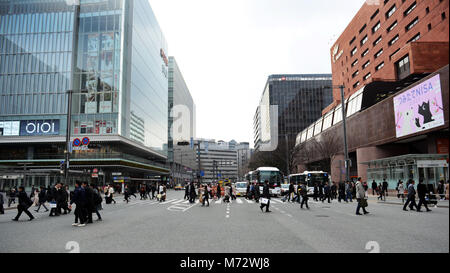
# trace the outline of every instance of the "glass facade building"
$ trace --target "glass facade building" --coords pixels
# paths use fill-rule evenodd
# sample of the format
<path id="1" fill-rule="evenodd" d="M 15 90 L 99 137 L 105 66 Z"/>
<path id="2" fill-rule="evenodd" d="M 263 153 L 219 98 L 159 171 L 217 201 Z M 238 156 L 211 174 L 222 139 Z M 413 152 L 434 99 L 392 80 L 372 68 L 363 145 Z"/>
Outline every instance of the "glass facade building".
<path id="1" fill-rule="evenodd" d="M 322 110 L 332 102 L 331 74 L 301 74 L 297 75 L 271 75 L 268 79 L 261 100 L 260 104 L 256 112 L 254 122 L 254 146 L 257 151 L 263 139 L 267 140 L 263 133 L 267 124 L 260 124 L 264 114 L 260 109 L 269 105 L 278 105 L 278 129 L 279 143 L 284 140 L 286 134 L 289 139 L 289 143 L 293 143 L 298 133 L 321 117 Z"/>
<path id="2" fill-rule="evenodd" d="M 167 43 L 147 0 L 81 0 L 79 6 L 68 5 L 68 0 L 1 0 L 0 5 L 0 149 L 16 155 L 11 158 L 0 158 L 0 164 L 8 164 L 8 159 L 40 160 L 43 154 L 53 155 L 51 159 L 56 162 L 63 158 L 67 119 L 68 90 L 73 90 L 71 133 L 72 139 L 90 137 L 91 143 L 87 149 L 73 151 L 74 163 L 72 167 L 76 168 L 76 159 L 91 158 L 107 158 L 119 153 L 118 160 L 133 157 L 133 162 L 137 162 L 140 176 L 152 174 L 161 175 L 168 173 L 165 163 L 167 157 L 168 129 L 168 74 Z M 130 178 L 137 174 L 128 167 L 123 170 Z"/>

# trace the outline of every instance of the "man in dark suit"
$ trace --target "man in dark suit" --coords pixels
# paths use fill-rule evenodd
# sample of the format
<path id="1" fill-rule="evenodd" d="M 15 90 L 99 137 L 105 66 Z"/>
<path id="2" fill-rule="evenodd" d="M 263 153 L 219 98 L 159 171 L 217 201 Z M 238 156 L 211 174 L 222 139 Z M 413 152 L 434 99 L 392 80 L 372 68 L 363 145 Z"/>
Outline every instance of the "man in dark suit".
<path id="1" fill-rule="evenodd" d="M 408 191 L 407 200 L 403 208 L 404 211 L 407 211 L 406 207 L 409 205 L 410 210 L 414 210 L 414 207 L 416 207 L 418 211 L 419 209 L 415 201 L 415 199 L 416 191 L 414 187 L 415 181 L 411 179 L 408 182 Z"/>
<path id="2" fill-rule="evenodd" d="M 423 204 L 426 209 L 427 213 L 428 212 L 432 211 L 428 208 L 427 203 L 427 202 L 425 199 L 427 192 L 427 186 L 424 184 L 422 178 L 420 181 L 419 179 L 419 184 L 417 187 L 417 191 L 419 199 L 419 202 L 417 206 L 417 211 L 420 212 L 422 204 Z"/>
<path id="3" fill-rule="evenodd" d="M 84 188 L 86 195 L 86 199 L 85 212 L 87 216 L 87 222 L 88 224 L 93 223 L 92 218 L 92 214 L 95 210 L 94 193 L 92 188 L 90 188 L 87 182 L 83 182 L 82 185 L 83 189 Z"/>
<path id="4" fill-rule="evenodd" d="M 272 212 L 269 210 L 270 202 L 270 194 L 269 187 L 267 179 L 264 183 L 263 192 L 263 198 L 267 199 L 267 204 L 263 204 L 262 202 L 260 208 L 263 213 L 263 208 L 266 207 L 266 212 Z"/>
<path id="5" fill-rule="evenodd" d="M 294 192 L 294 186 L 292 181 L 289 186 L 288 199 L 289 202 L 291 199 L 291 195 L 293 199 L 293 196 L 292 196 Z"/>
<path id="6" fill-rule="evenodd" d="M 32 204 L 33 203 L 29 197 L 25 192 L 24 187 L 19 187 L 18 192 L 18 207 L 17 205 L 18 212 L 17 216 L 13 219 L 11 220 L 15 221 L 19 221 L 18 220 L 21 215 L 23 211 L 24 212 L 30 217 L 29 221 L 32 221 L 34 218 L 32 214 L 28 211 L 28 209 Z"/>
<path id="7" fill-rule="evenodd" d="M 195 187 L 193 182 L 192 181 L 189 185 L 189 202 L 191 203 L 195 203 L 196 194 Z"/>
<path id="8" fill-rule="evenodd" d="M 377 184 L 375 180 L 373 180 L 372 185 L 372 191 L 373 195 L 375 195 L 377 187 Z"/>
<path id="9" fill-rule="evenodd" d="M 4 214 L 4 209 L 3 204 L 4 206 L 4 197 L 2 192 L 0 190 L 0 214 Z"/>
<path id="10" fill-rule="evenodd" d="M 74 211 L 75 217 L 75 222 L 71 225 L 82 227 L 86 226 L 86 220 L 85 207 L 87 202 L 85 189 L 81 186 L 79 181 L 75 182 L 75 189 L 73 198 L 71 199 L 69 208 L 72 209 L 72 204 L 74 203 L 76 204 L 75 213 Z M 80 220 L 80 224 L 78 224 L 78 219 Z"/>

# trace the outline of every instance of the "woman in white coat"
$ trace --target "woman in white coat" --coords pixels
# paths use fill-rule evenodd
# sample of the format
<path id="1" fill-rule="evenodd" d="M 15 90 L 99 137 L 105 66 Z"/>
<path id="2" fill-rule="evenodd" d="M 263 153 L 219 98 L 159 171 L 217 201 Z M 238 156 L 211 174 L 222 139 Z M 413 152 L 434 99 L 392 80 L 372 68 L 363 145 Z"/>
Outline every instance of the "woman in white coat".
<path id="1" fill-rule="evenodd" d="M 362 207 L 364 214 L 368 214 L 369 212 L 364 209 L 368 206 L 366 196 L 366 191 L 363 185 L 362 186 L 361 178 L 358 178 L 358 180 L 356 184 L 356 194 L 357 204 L 356 215 L 363 215 L 359 212 Z"/>

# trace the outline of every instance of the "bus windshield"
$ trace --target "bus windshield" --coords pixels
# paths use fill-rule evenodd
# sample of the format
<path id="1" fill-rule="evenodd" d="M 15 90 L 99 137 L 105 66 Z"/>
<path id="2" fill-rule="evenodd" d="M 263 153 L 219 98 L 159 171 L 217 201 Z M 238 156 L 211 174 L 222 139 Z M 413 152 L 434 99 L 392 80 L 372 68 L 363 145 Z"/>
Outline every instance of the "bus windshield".
<path id="1" fill-rule="evenodd" d="M 316 173 L 312 173 L 308 174 L 309 177 L 308 182 L 308 186 L 311 187 L 315 187 L 313 186 L 317 183 L 318 187 L 320 185 L 325 185 L 325 181 L 326 183 L 328 181 L 328 177 L 326 173 L 322 173 L 314 174 Z"/>
<path id="2" fill-rule="evenodd" d="M 292 183 L 296 184 L 305 183 L 306 179 L 306 175 L 294 175 L 290 177 L 289 182 Z"/>
<path id="3" fill-rule="evenodd" d="M 260 171 L 258 177 L 258 181 L 263 184 L 266 180 L 269 182 L 269 185 L 274 186 L 275 184 L 278 186 L 281 184 L 282 180 L 281 173 L 278 171 Z"/>

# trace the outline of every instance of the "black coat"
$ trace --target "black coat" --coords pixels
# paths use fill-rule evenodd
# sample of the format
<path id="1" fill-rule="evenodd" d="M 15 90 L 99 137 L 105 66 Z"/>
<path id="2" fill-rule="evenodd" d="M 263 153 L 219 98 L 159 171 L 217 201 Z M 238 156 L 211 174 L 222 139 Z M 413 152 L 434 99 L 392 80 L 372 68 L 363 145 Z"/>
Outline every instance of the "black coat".
<path id="1" fill-rule="evenodd" d="M 2 193 L 0 191 L 0 205 L 3 205 L 4 203 L 4 198 Z"/>
<path id="2" fill-rule="evenodd" d="M 93 208 L 95 207 L 94 194 L 93 189 L 89 188 L 91 187 L 87 187 L 85 188 L 86 198 L 86 206 L 89 208 Z"/>
<path id="3" fill-rule="evenodd" d="M 425 198 L 427 191 L 427 186 L 425 184 L 421 183 L 419 183 L 419 185 L 417 187 L 417 193 L 419 198 Z"/>
<path id="4" fill-rule="evenodd" d="M 27 208 L 31 206 L 33 202 L 31 200 L 27 194 L 23 191 L 18 193 L 18 206 L 21 206 L 23 208 Z"/>
<path id="5" fill-rule="evenodd" d="M 72 198 L 70 203 L 72 204 L 74 203 L 78 206 L 85 206 L 87 202 L 86 196 L 86 192 L 84 188 L 80 187 L 79 187 L 75 189 L 73 198 Z"/>
<path id="6" fill-rule="evenodd" d="M 294 191 L 294 185 L 292 184 L 290 184 L 289 189 L 289 193 L 295 192 Z"/>
<path id="7" fill-rule="evenodd" d="M 270 199 L 270 194 L 269 187 L 268 185 L 264 185 L 263 190 L 263 197 L 269 199 Z"/>

